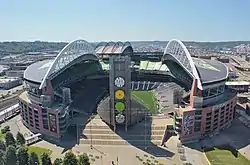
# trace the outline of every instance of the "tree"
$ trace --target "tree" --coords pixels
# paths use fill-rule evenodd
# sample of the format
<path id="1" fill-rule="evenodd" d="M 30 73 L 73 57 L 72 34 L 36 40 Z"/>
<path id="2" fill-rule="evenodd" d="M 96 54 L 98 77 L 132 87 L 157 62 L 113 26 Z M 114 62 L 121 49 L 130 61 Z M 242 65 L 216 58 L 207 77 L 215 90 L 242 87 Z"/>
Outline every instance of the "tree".
<path id="1" fill-rule="evenodd" d="M 29 165 L 39 165 L 39 160 L 38 156 L 35 152 L 31 152 L 29 161 Z"/>
<path id="2" fill-rule="evenodd" d="M 5 151 L 6 149 L 5 143 L 4 142 L 0 140 L 0 150 Z"/>
<path id="3" fill-rule="evenodd" d="M 7 149 L 5 157 L 5 165 L 15 165 L 17 161 L 16 150 L 14 146 L 9 146 Z"/>
<path id="4" fill-rule="evenodd" d="M 85 153 L 80 155 L 79 154 L 78 164 L 81 165 L 90 165 L 89 158 L 87 154 Z"/>
<path id="5" fill-rule="evenodd" d="M 28 165 L 29 161 L 29 156 L 27 151 L 28 150 L 23 147 L 20 147 L 17 154 L 17 165 Z"/>
<path id="6" fill-rule="evenodd" d="M 10 131 L 10 127 L 9 126 L 5 126 L 2 130 L 1 128 L 1 132 L 4 134 L 9 131 Z"/>
<path id="7" fill-rule="evenodd" d="M 23 133 L 22 135 L 19 131 L 16 136 L 16 141 L 18 145 L 22 145 L 22 147 L 25 143 L 25 139 L 23 135 Z"/>
<path id="8" fill-rule="evenodd" d="M 4 165 L 4 151 L 2 150 L 0 150 L 0 165 Z"/>
<path id="9" fill-rule="evenodd" d="M 7 132 L 5 136 L 5 140 L 6 144 L 7 147 L 11 145 L 15 146 L 15 140 L 12 133 L 11 132 Z"/>
<path id="10" fill-rule="evenodd" d="M 62 165 L 63 161 L 61 158 L 56 158 L 53 165 Z"/>
<path id="11" fill-rule="evenodd" d="M 71 152 L 69 152 L 65 154 L 63 161 L 63 165 L 77 165 L 77 159 L 75 155 Z"/>
<path id="12" fill-rule="evenodd" d="M 42 165 L 52 165 L 51 160 L 51 159 L 48 153 L 43 153 L 41 157 L 42 163 Z"/>

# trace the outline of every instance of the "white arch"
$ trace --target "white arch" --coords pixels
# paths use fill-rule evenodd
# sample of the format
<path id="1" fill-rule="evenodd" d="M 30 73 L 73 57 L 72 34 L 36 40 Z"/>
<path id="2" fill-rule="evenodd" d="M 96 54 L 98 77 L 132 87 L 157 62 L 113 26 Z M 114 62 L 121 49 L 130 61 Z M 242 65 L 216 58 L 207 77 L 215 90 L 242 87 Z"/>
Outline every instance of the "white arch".
<path id="1" fill-rule="evenodd" d="M 59 71 L 65 67 L 65 66 L 78 57 L 81 56 L 92 54 L 93 55 L 98 59 L 98 57 L 97 57 L 94 49 L 91 45 L 91 44 L 84 40 L 74 40 L 65 46 L 59 53 L 56 57 L 46 73 L 39 88 L 40 89 L 44 88 L 46 85 L 46 79 L 51 75 Z"/>
<path id="2" fill-rule="evenodd" d="M 173 40 L 169 41 L 164 51 L 163 60 L 167 58 L 167 55 L 171 55 L 184 69 L 184 70 L 194 78 L 197 79 L 197 83 L 198 88 L 202 90 L 202 86 L 200 78 L 197 70 L 190 54 L 186 47 L 181 41 L 176 39 L 171 39 Z"/>

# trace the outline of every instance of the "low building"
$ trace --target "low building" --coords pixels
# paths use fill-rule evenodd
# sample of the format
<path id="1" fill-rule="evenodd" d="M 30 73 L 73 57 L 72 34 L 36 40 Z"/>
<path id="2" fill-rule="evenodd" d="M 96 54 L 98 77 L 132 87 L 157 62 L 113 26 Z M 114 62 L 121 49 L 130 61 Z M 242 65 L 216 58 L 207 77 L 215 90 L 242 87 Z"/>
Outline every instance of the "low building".
<path id="1" fill-rule="evenodd" d="M 249 92 L 248 91 L 250 86 L 250 82 L 244 81 L 228 81 L 230 82 L 226 82 L 226 85 L 227 87 L 236 91 L 239 93 Z"/>
<path id="2" fill-rule="evenodd" d="M 8 77 L 17 77 L 22 78 L 24 73 L 24 70 L 7 70 L 6 72 L 5 70 L 5 75 Z"/>
<path id="3" fill-rule="evenodd" d="M 2 77 L 4 78 L 0 78 L 0 88 L 6 89 L 10 89 L 17 86 L 22 84 L 22 80 L 19 78 L 6 78 Z"/>

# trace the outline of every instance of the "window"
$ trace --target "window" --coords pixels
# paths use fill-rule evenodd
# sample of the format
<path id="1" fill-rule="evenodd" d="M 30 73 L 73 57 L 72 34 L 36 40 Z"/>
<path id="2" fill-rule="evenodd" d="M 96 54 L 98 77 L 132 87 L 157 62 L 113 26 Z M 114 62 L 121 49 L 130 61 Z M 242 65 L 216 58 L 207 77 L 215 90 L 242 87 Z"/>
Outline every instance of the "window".
<path id="1" fill-rule="evenodd" d="M 43 128 L 49 130 L 48 121 L 49 120 L 45 119 L 41 122 L 43 122 Z"/>
<path id="2" fill-rule="evenodd" d="M 42 108 L 42 113 L 47 113 L 47 109 L 46 108 Z"/>
<path id="3" fill-rule="evenodd" d="M 201 122 L 195 122 L 194 128 L 194 132 L 199 132 L 201 129 Z"/>
<path id="4" fill-rule="evenodd" d="M 202 96 L 204 97 L 208 97 L 209 90 L 207 89 L 206 89 L 202 91 Z"/>

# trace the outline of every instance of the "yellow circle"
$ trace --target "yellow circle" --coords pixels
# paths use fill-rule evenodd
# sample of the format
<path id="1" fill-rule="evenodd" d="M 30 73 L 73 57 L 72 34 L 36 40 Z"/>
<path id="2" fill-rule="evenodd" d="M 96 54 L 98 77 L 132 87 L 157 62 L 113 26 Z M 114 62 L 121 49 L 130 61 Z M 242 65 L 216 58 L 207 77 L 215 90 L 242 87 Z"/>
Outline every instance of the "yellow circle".
<path id="1" fill-rule="evenodd" d="M 125 95 L 124 91 L 122 90 L 117 90 L 115 93 L 115 98 L 121 100 L 119 99 L 123 99 Z"/>

